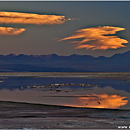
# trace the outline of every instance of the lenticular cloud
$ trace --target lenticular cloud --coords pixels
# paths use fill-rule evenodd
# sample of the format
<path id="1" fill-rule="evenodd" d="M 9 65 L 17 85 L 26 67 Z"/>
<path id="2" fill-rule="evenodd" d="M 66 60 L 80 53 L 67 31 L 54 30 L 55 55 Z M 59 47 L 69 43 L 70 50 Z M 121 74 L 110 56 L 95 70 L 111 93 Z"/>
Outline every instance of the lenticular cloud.
<path id="1" fill-rule="evenodd" d="M 0 15 L 0 23 L 11 24 L 9 23 L 14 24 L 28 24 L 43 25 L 49 25 L 58 24 L 62 24 L 66 21 L 71 20 L 73 19 L 68 18 L 70 19 L 65 19 L 65 16 L 53 15 L 43 15 L 28 13 L 11 12 L 2 12 L 1 10 Z M 25 31 L 25 30 L 26 29 L 22 28 L 17 29 L 19 28 L 4 27 L 0 27 L 0 35 L 18 35 Z"/>
<path id="2" fill-rule="evenodd" d="M 58 24 L 62 24 L 66 21 L 68 20 L 64 18 L 66 17 L 65 16 L 53 15 L 43 15 L 37 14 L 27 13 L 11 12 L 0 12 L 0 23 L 4 23 L 9 24 L 9 23 L 20 24 L 30 24 L 45 25 L 49 25 Z M 72 19 L 67 19 L 70 20 Z"/>
<path id="3" fill-rule="evenodd" d="M 90 49 L 94 50 L 99 49 L 104 50 L 111 49 L 115 49 L 123 47 L 127 47 L 126 46 L 122 44 L 124 43 L 128 43 L 128 41 L 124 39 L 122 39 L 117 36 L 112 36 L 112 34 L 116 34 L 116 32 L 121 31 L 126 29 L 124 28 L 119 27 L 105 26 L 102 27 L 100 27 L 102 26 L 94 27 L 82 29 L 77 31 L 73 35 L 59 40 L 60 41 L 72 39 L 80 39 L 76 41 L 72 41 L 71 43 L 77 43 L 76 49 L 80 49 L 85 48 L 86 50 Z"/>
<path id="4" fill-rule="evenodd" d="M 25 29 L 23 28 L 18 28 L 4 27 L 0 27 L 0 35 L 18 35 L 25 31 Z"/>

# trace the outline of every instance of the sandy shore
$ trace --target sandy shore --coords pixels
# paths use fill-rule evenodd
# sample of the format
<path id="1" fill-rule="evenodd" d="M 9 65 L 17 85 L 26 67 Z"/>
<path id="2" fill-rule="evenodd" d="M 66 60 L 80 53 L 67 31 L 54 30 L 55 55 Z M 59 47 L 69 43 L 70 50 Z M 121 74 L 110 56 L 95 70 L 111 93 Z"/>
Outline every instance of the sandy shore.
<path id="1" fill-rule="evenodd" d="M 0 129 L 21 129 L 26 128 L 31 129 L 29 128 L 38 129 L 117 129 L 118 126 L 124 125 L 128 125 L 130 121 L 130 111 L 126 110 L 100 109 L 80 108 L 67 107 L 51 105 L 33 104 L 26 103 L 10 102 L 0 101 Z"/>

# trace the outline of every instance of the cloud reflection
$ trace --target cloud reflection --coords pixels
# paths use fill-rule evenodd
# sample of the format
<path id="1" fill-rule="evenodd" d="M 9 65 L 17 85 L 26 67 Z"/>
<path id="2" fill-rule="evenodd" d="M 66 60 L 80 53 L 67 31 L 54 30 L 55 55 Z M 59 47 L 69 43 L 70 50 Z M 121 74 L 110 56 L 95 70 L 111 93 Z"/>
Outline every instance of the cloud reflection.
<path id="1" fill-rule="evenodd" d="M 4 23 L 9 24 L 9 23 L 20 24 L 33 24 L 42 25 L 44 24 L 49 25 L 58 24 L 62 24 L 66 21 L 71 20 L 69 17 L 69 19 L 65 19 L 65 16 L 53 15 L 43 15 L 37 14 L 27 13 L 11 12 L 0 12 L 0 23 Z"/>
<path id="2" fill-rule="evenodd" d="M 128 41 L 124 39 L 122 39 L 117 36 L 111 36 L 109 35 L 116 34 L 116 32 L 121 31 L 126 29 L 124 28 L 119 27 L 105 26 L 102 27 L 101 26 L 95 27 L 94 27 L 82 29 L 77 31 L 73 35 L 59 40 L 60 41 L 68 40 L 73 39 L 81 39 L 79 42 L 79 40 L 71 42 L 71 43 L 75 43 L 77 44 L 76 49 L 80 49 L 85 48 L 86 50 L 90 49 L 94 50 L 99 49 L 103 50 L 110 49 L 115 49 L 123 47 L 127 47 L 126 46 L 122 44 L 124 43 L 128 43 Z"/>
<path id="3" fill-rule="evenodd" d="M 121 107 L 122 106 L 126 105 L 128 102 L 128 100 L 123 100 L 127 98 L 128 97 L 123 97 L 119 95 L 112 95 L 102 94 L 96 95 L 98 94 L 93 94 L 91 95 L 86 95 L 86 97 L 79 97 L 77 103 L 79 105 L 65 105 L 68 106 L 79 107 L 83 107 L 98 108 L 105 108 L 116 109 Z"/>

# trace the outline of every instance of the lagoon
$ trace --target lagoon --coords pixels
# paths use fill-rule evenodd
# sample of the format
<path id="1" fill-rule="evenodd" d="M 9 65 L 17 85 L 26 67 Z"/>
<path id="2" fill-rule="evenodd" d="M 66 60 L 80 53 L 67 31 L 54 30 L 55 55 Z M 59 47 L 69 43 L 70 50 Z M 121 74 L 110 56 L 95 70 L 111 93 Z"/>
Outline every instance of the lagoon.
<path id="1" fill-rule="evenodd" d="M 129 81 L 130 73 L 46 73 L 38 72 L 40 73 L 34 72 L 30 73 L 26 72 L 22 73 L 20 72 L 16 72 L 18 73 L 0 73 L 0 100 L 3 101 L 13 101 L 18 102 L 35 103 L 53 105 L 68 106 L 75 107 L 96 108 L 118 109 L 125 109 L 129 110 L 130 108 L 130 102 L 129 104 L 130 98 L 130 83 Z M 85 87 L 84 84 L 88 84 Z"/>

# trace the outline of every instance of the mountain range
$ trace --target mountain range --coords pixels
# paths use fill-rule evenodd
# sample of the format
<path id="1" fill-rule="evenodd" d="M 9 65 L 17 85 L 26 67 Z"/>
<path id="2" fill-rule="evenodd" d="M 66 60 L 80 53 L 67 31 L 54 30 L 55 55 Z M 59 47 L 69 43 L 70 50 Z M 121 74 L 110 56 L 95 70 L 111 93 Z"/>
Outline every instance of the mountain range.
<path id="1" fill-rule="evenodd" d="M 74 54 L 69 56 L 59 56 L 55 54 L 43 55 L 28 55 L 20 54 L 18 55 L 14 54 L 4 55 L 0 55 L 0 72 L 130 72 L 130 51 L 120 54 L 116 54 L 110 57 L 106 57 L 102 56 L 97 57 L 97 58 L 90 55 L 78 55 Z"/>

